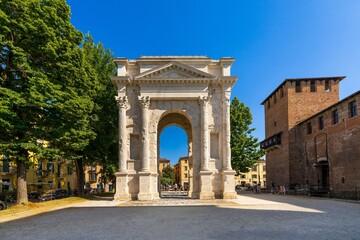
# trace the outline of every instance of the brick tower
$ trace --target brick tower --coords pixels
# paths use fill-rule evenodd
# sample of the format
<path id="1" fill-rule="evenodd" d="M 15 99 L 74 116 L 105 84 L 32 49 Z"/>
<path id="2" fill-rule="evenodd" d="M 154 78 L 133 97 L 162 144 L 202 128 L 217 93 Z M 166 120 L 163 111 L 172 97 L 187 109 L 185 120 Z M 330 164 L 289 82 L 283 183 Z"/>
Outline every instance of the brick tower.
<path id="1" fill-rule="evenodd" d="M 339 82 L 346 77 L 339 76 L 337 77 L 303 78 L 297 79 L 286 79 L 261 103 L 264 107 L 265 111 L 265 140 L 261 142 L 261 148 L 266 149 L 266 155 L 267 187 L 270 188 L 272 182 L 292 188 L 297 184 L 297 174 L 295 161 L 297 152 L 296 143 L 295 132 L 294 128 L 297 123 L 309 117 L 323 109 L 339 101 Z"/>

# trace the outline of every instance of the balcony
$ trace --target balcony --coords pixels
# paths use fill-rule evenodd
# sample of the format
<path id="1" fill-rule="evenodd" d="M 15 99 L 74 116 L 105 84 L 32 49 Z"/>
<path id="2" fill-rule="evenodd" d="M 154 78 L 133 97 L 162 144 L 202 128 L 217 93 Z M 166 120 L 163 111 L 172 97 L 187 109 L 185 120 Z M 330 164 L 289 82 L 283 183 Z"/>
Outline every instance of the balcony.
<path id="1" fill-rule="evenodd" d="M 266 151 L 270 151 L 281 147 L 281 134 L 282 132 L 279 133 L 274 135 L 266 139 L 260 143 L 260 148 L 266 150 Z"/>

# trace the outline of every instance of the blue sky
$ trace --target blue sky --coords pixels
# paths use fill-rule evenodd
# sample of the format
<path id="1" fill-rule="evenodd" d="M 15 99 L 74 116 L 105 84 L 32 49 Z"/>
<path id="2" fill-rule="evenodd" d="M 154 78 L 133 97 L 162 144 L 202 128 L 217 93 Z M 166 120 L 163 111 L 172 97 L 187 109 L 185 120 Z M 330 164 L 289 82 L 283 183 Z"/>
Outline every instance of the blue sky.
<path id="1" fill-rule="evenodd" d="M 360 89 L 360 1 L 354 0 L 247 0 L 223 0 L 141 1 L 109 0 L 101 1 L 89 0 L 85 1 L 68 0 L 72 13 L 71 21 L 76 28 L 85 33 L 90 32 L 94 39 L 103 43 L 106 48 L 110 48 L 116 57 L 124 57 L 133 59 L 146 55 L 205 55 L 211 58 L 232 57 L 236 59 L 231 73 L 239 78 L 233 89 L 232 97 L 237 97 L 250 107 L 253 117 L 254 136 L 262 140 L 264 136 L 264 111 L 260 104 L 285 78 L 297 78 L 346 75 L 340 86 L 340 97 L 343 98 Z M 161 137 L 161 156 L 175 161 L 187 151 L 186 134 L 180 129 L 173 128 L 165 131 Z M 176 135 L 181 133 L 183 137 Z"/>

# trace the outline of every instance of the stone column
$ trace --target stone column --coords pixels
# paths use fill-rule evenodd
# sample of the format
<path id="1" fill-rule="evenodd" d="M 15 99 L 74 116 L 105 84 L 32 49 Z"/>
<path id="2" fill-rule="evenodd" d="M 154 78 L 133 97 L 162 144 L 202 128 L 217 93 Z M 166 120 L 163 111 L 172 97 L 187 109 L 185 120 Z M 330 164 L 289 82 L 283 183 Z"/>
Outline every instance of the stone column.
<path id="1" fill-rule="evenodd" d="M 201 139 L 200 138 L 201 144 L 201 161 L 200 182 L 200 199 L 213 199 L 215 198 L 212 181 L 213 179 L 213 172 L 209 170 L 209 158 L 210 152 L 209 145 L 209 141 L 208 118 L 208 110 L 209 96 L 202 96 L 199 98 L 199 102 L 201 110 Z"/>
<path id="2" fill-rule="evenodd" d="M 142 154 L 141 171 L 144 172 L 149 172 L 150 170 L 149 148 L 149 131 L 148 127 L 149 123 L 148 111 L 150 103 L 150 97 L 146 96 L 148 97 L 139 97 L 139 100 L 142 111 Z"/>
<path id="3" fill-rule="evenodd" d="M 209 97 L 207 96 L 202 96 L 199 98 L 199 102 L 201 109 L 201 170 L 204 171 L 208 171 L 209 169 L 209 140 L 208 119 L 208 107 Z"/>
<path id="4" fill-rule="evenodd" d="M 222 188 L 222 194 L 224 199 L 232 199 L 237 198 L 237 194 L 235 190 L 235 182 L 234 178 L 235 172 L 231 166 L 231 152 L 230 139 L 231 135 L 230 122 L 230 96 L 231 86 L 225 86 L 223 94 L 223 125 L 222 129 L 223 133 L 222 132 L 223 146 L 223 163 L 222 180 L 223 184 Z"/>
<path id="5" fill-rule="evenodd" d="M 114 196 L 114 200 L 130 200 L 130 197 L 128 185 L 127 160 L 128 156 L 127 155 L 128 150 L 127 146 L 127 139 L 126 118 L 127 96 L 116 96 L 116 100 L 118 104 L 119 110 L 119 170 L 115 173 L 116 179 L 116 192 Z"/>
<path id="6" fill-rule="evenodd" d="M 127 138 L 126 121 L 126 117 L 127 97 L 125 96 L 121 97 L 116 97 L 119 109 L 119 172 L 126 172 L 127 170 Z"/>
<path id="7" fill-rule="evenodd" d="M 151 179 L 152 175 L 150 171 L 149 145 L 149 131 L 148 127 L 149 123 L 149 118 L 148 113 L 150 102 L 150 96 L 143 97 L 139 97 L 140 106 L 142 110 L 142 148 L 141 169 L 138 174 L 139 178 L 139 189 L 138 200 L 150 200 L 154 199 L 153 192 L 152 194 Z"/>

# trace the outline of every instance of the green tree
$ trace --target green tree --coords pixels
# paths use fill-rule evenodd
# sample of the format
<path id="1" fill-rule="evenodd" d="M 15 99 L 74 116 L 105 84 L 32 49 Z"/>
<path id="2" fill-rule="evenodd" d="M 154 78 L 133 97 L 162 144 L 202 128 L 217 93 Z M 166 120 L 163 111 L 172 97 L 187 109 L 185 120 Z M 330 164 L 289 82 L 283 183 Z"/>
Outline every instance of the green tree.
<path id="1" fill-rule="evenodd" d="M 230 110 L 231 137 L 231 159 L 232 167 L 237 173 L 242 172 L 248 172 L 251 167 L 264 155 L 264 151 L 259 148 L 260 143 L 259 143 L 257 138 L 254 138 L 251 134 L 254 130 L 254 128 L 249 128 L 252 123 L 252 115 L 250 111 L 249 107 L 246 106 L 235 97 L 231 103 Z"/>
<path id="2" fill-rule="evenodd" d="M 162 171 L 160 179 L 160 183 L 163 185 L 172 185 L 175 181 L 175 174 L 174 169 L 170 166 L 166 166 Z"/>
<path id="3" fill-rule="evenodd" d="M 83 47 L 82 49 L 89 67 L 92 71 L 91 76 L 97 84 L 95 94 L 93 94 L 92 98 L 94 102 L 94 107 L 90 124 L 91 129 L 95 132 L 96 137 L 90 141 L 88 145 L 84 150 L 85 164 L 91 163 L 103 166 L 102 167 L 102 180 L 106 183 L 107 181 L 115 179 L 114 173 L 118 166 L 118 110 L 115 99 L 117 92 L 111 81 L 110 76 L 115 74 L 115 66 L 113 62 L 113 56 L 110 50 L 106 50 L 101 43 L 95 44 L 91 36 L 87 34 L 83 43 Z"/>
<path id="4" fill-rule="evenodd" d="M 19 203 L 27 201 L 26 168 L 30 163 L 30 152 L 36 157 L 44 157 L 55 159 L 62 157 L 80 158 L 79 152 L 85 148 L 91 139 L 95 137 L 95 133 L 89 128 L 90 118 L 94 105 L 89 93 L 96 90 L 90 77 L 91 73 L 86 66 L 84 55 L 79 47 L 83 34 L 75 29 L 70 22 L 70 10 L 65 0 L 0 0 L 0 132 L 0 152 L 10 156 L 17 162 L 17 198 Z"/>

